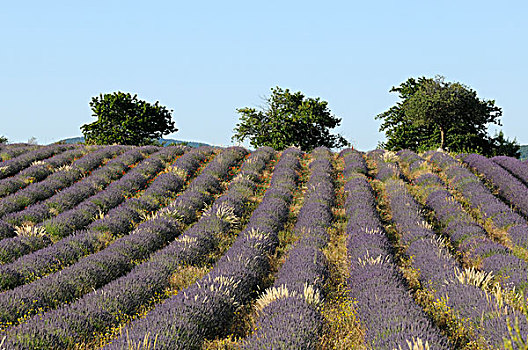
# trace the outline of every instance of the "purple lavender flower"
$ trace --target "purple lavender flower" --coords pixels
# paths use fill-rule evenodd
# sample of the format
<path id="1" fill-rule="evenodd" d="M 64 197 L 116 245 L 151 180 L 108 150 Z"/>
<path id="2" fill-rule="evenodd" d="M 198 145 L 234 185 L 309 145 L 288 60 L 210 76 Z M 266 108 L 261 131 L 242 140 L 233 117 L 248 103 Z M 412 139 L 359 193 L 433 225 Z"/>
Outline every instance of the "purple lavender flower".
<path id="1" fill-rule="evenodd" d="M 335 198 L 335 192 L 331 175 L 333 170 L 330 160 L 331 153 L 325 148 L 317 148 L 312 151 L 313 160 L 310 166 L 312 173 L 306 185 L 307 189 L 303 205 L 300 210 L 294 230 L 300 238 L 296 245 L 289 253 L 284 264 L 279 271 L 273 287 L 265 292 L 272 296 L 275 291 L 280 291 L 278 296 L 273 297 L 263 306 L 257 321 L 257 329 L 244 343 L 243 348 L 254 349 L 282 347 L 286 346 L 295 348 L 316 349 L 322 331 L 323 319 L 319 309 L 321 301 L 324 295 L 323 287 L 328 276 L 326 259 L 322 251 L 328 240 L 326 229 L 332 224 L 333 218 L 331 211 Z M 313 300 L 307 297 L 307 293 L 311 293 Z"/>
<path id="2" fill-rule="evenodd" d="M 117 278 L 130 270 L 138 259 L 143 259 L 155 250 L 160 248 L 180 233 L 181 226 L 177 220 L 166 216 L 148 221 L 138 226 L 133 233 L 117 240 L 105 249 L 81 259 L 78 263 L 65 268 L 59 273 L 54 273 L 32 283 L 15 288 L 0 295 L 0 320 L 4 323 L 10 322 L 16 323 L 23 314 L 27 316 L 41 309 L 56 308 L 62 303 L 81 296 Z M 227 163 L 225 167 L 226 172 L 246 154 L 235 148 L 226 150 L 223 157 L 218 158 L 218 162 Z M 218 168 L 213 162 L 210 167 L 213 171 Z M 119 217 L 127 216 L 123 214 Z"/>
<path id="3" fill-rule="evenodd" d="M 144 338 L 147 332 L 158 334 L 156 344 L 160 349 L 199 348 L 204 339 L 225 333 L 231 324 L 235 312 L 241 304 L 249 301 L 259 282 L 269 271 L 267 255 L 273 252 L 278 243 L 278 226 L 273 221 L 285 222 L 285 218 L 281 214 L 284 210 L 278 210 L 277 206 L 284 207 L 287 214 L 289 202 L 269 195 L 267 191 L 260 205 L 253 213 L 248 226 L 239 235 L 234 243 L 211 271 L 198 282 L 187 288 L 154 309 L 147 316 L 132 323 L 127 328 L 128 338 L 134 341 Z M 297 176 L 287 170 L 299 167 L 298 150 L 289 149 L 283 152 L 281 159 L 276 165 L 270 187 L 286 187 L 291 191 L 295 188 Z M 120 349 L 127 341 L 127 337 L 121 336 L 105 348 L 112 349 Z M 265 229 L 261 230 L 260 222 L 265 222 Z"/>
<path id="4" fill-rule="evenodd" d="M 42 146 L 27 144 L 19 143 L 17 144 L 11 144 L 2 146 L 0 154 L 0 164 L 5 164 L 3 163 L 7 161 L 28 152 L 41 148 Z"/>
<path id="5" fill-rule="evenodd" d="M 374 349 L 392 349 L 407 346 L 407 341 L 417 337 L 436 349 L 446 349 L 450 347 L 447 340 L 426 316 L 424 312 L 413 300 L 405 286 L 406 282 L 399 272 L 393 260 L 392 253 L 392 247 L 385 233 L 377 211 L 373 192 L 365 176 L 360 173 L 366 173 L 366 165 L 362 172 L 350 173 L 349 180 L 345 186 L 346 198 L 345 208 L 348 219 L 347 232 L 349 236 L 347 244 L 351 266 L 349 282 L 350 296 L 357 300 L 357 311 L 361 324 L 366 330 L 366 342 Z"/>
<path id="6" fill-rule="evenodd" d="M 113 157 L 127 150 L 124 146 L 110 146 L 91 153 L 79 159 L 72 164 L 71 168 L 55 172 L 49 176 L 43 181 L 35 183 L 9 196 L 0 199 L 0 217 L 13 212 L 18 211 L 36 202 L 50 197 L 58 191 L 69 186 L 86 174 L 97 167 L 108 157 Z"/>
<path id="7" fill-rule="evenodd" d="M 21 171 L 16 175 L 0 180 L 0 197 L 4 197 L 17 191 L 27 186 L 32 183 L 37 182 L 42 180 L 51 174 L 58 168 L 70 164 L 75 159 L 86 153 L 87 149 L 83 147 L 77 147 L 60 153 L 50 158 L 33 163 L 32 165 Z"/>
<path id="8" fill-rule="evenodd" d="M 466 168 L 461 166 L 457 161 L 448 155 L 440 152 L 434 152 L 430 157 L 430 161 L 441 168 L 449 180 L 449 185 L 461 192 L 468 201 L 473 209 L 478 210 L 484 220 L 490 220 L 496 228 L 507 231 L 508 235 L 514 244 L 524 247 L 528 247 L 528 226 L 523 218 L 491 193 L 481 181 L 470 171 Z"/>
<path id="9" fill-rule="evenodd" d="M 94 228 L 116 235 L 125 233 L 121 224 L 130 229 L 134 220 L 138 221 L 141 208 L 147 207 L 153 210 L 152 203 L 147 200 L 136 199 L 127 204 L 115 209 L 112 214 L 108 213 L 105 217 L 92 223 L 92 229 L 85 233 L 76 233 L 73 237 L 61 240 L 50 246 L 20 258 L 11 264 L 0 266 L 0 281 L 0 289 L 8 289 L 31 281 L 36 278 L 70 265 L 83 256 L 97 251 L 103 248 L 101 234 Z M 71 232 L 75 229 L 93 220 L 94 210 L 98 210 L 96 204 L 88 202 L 78 207 L 76 211 L 62 213 L 63 219 L 57 229 Z M 188 152 L 194 155 L 185 158 L 194 157 L 197 164 L 209 153 L 202 150 Z M 122 195 L 115 191 L 106 190 L 107 194 L 117 194 L 119 204 L 123 199 Z M 192 169 L 181 168 L 191 175 L 199 166 L 193 165 Z M 175 187 L 182 186 L 182 182 L 176 181 L 167 185 Z M 152 164 L 147 164 L 142 168 L 149 169 Z M 157 187 L 161 192 L 166 193 L 164 188 Z M 186 164 L 194 164 L 185 160 Z M 156 180 L 151 184 L 156 186 Z"/>
<path id="10" fill-rule="evenodd" d="M 402 235 L 402 241 L 407 243 L 406 254 L 412 257 L 412 265 L 420 271 L 419 278 L 422 286 L 434 292 L 437 298 L 444 298 L 447 304 L 455 314 L 469 322 L 477 335 L 486 338 L 491 346 L 501 346 L 503 337 L 507 336 L 506 319 L 515 316 L 515 313 L 507 313 L 500 307 L 498 302 L 493 295 L 488 295 L 481 289 L 476 286 L 463 281 L 457 274 L 462 269 L 451 256 L 448 250 L 441 246 L 434 238 L 434 233 L 425 223 L 425 219 L 420 216 L 420 208 L 410 195 L 404 186 L 394 180 L 387 180 L 386 187 L 392 214 L 392 219 Z M 452 236 L 456 245 L 469 237 L 486 237 L 478 225 L 474 224 L 469 217 L 464 216 L 460 206 L 453 206 L 454 200 L 437 181 L 431 181 L 431 185 L 426 188 L 430 191 L 427 201 L 428 205 L 437 209 L 438 218 L 449 228 L 455 231 Z M 494 249 L 487 243 L 488 251 L 483 259 L 497 268 L 497 263 L 506 263 L 504 259 L 488 259 L 490 253 L 502 251 Z M 485 325 L 489 322 L 503 324 L 501 328 L 491 328 Z M 406 158 L 422 164 L 423 161 L 411 155 Z M 521 321 L 521 328 L 528 329 L 528 323 Z M 502 265 L 502 271 L 507 272 L 507 265 Z M 457 232 L 461 226 L 468 229 Z M 469 240 L 474 243 L 479 240 Z M 472 224 L 465 226 L 465 222 Z M 487 265 L 486 270 L 490 271 Z"/>
<path id="11" fill-rule="evenodd" d="M 515 206 L 516 209 L 524 215 L 528 217 L 528 189 L 524 184 L 495 162 L 483 156 L 476 154 L 470 154 L 462 158 L 464 162 L 477 171 L 483 174 L 498 188 L 500 196 L 507 200 L 510 203 Z M 522 174 L 522 169 L 518 171 Z"/>
<path id="12" fill-rule="evenodd" d="M 12 158 L 8 160 L 1 163 L 0 170 L 0 179 L 2 179 L 13 175 L 30 166 L 34 162 L 38 161 L 54 156 L 54 155 L 76 147 L 69 145 L 57 145 L 53 144 L 55 145 L 44 146 L 20 155 L 18 157 Z"/>

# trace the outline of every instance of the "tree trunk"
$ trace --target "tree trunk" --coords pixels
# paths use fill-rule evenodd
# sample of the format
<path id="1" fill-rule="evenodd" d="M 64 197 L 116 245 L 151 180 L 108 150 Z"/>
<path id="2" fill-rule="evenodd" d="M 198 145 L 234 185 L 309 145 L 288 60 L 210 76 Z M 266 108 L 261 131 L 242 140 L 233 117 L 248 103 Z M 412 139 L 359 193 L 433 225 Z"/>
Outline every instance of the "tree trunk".
<path id="1" fill-rule="evenodd" d="M 441 139 L 440 148 L 440 149 L 444 150 L 445 138 L 444 132 L 444 128 L 441 126 L 439 126 Z"/>

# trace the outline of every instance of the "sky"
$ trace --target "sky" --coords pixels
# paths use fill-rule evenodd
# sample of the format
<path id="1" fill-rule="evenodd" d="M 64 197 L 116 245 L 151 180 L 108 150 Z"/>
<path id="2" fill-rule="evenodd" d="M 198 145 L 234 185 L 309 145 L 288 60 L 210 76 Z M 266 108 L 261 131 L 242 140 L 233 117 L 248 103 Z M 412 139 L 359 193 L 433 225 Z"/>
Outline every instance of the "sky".
<path id="1" fill-rule="evenodd" d="M 228 146 L 238 119 L 237 108 L 262 106 L 272 87 L 279 86 L 327 101 L 331 112 L 342 120 L 341 125 L 333 131 L 341 134 L 360 150 L 374 149 L 384 138 L 374 117 L 396 103 L 399 96 L 388 91 L 411 77 L 443 75 L 447 81 L 461 82 L 475 90 L 479 98 L 492 100 L 503 109 L 502 129 L 507 137 L 528 145 L 528 127 L 526 111 L 526 83 L 528 79 L 528 1 L 427 1 L 308 1 L 114 1 L 22 1 L 3 2 L 0 12 L 0 133 L 13 142 L 25 142 L 34 137 L 39 144 L 48 144 L 68 137 L 81 136 L 80 126 L 95 121 L 89 106 L 92 97 L 116 91 L 129 92 L 150 103 L 157 102 L 174 111 L 173 118 L 179 131 L 165 137 Z"/>

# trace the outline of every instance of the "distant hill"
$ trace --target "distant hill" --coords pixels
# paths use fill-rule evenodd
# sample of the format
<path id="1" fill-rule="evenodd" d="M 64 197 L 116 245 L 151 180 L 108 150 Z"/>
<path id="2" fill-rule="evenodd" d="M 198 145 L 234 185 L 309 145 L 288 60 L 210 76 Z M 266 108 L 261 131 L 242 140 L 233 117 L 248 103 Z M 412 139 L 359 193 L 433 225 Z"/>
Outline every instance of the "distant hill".
<path id="1" fill-rule="evenodd" d="M 520 151 L 521 155 L 520 158 L 521 160 L 528 159 L 528 145 L 521 145 L 520 147 Z"/>
<path id="2" fill-rule="evenodd" d="M 164 146 L 172 145 L 173 144 L 185 144 L 191 147 L 210 146 L 209 144 L 191 141 L 186 141 L 171 139 L 163 139 L 163 138 L 159 140 Z M 71 137 L 73 138 L 69 138 L 58 141 L 58 142 L 62 142 L 68 144 L 83 143 L 84 141 L 84 137 Z"/>

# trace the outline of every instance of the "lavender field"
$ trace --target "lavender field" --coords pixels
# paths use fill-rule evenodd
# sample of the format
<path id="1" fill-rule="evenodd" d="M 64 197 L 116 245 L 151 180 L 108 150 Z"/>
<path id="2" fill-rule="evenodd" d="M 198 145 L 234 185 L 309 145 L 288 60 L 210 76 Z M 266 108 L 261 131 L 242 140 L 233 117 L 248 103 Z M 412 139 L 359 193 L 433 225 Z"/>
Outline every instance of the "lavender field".
<path id="1" fill-rule="evenodd" d="M 251 151 L 245 148 L 53 145 L 0 145 L 0 349 L 333 349 L 528 349 L 528 168 L 527 162 L 503 156 L 489 159 L 476 154 L 461 154 L 372 151 L 364 153 L 349 148 L 337 153 L 320 147 L 307 154 L 293 147 L 279 153 L 266 147 Z"/>

